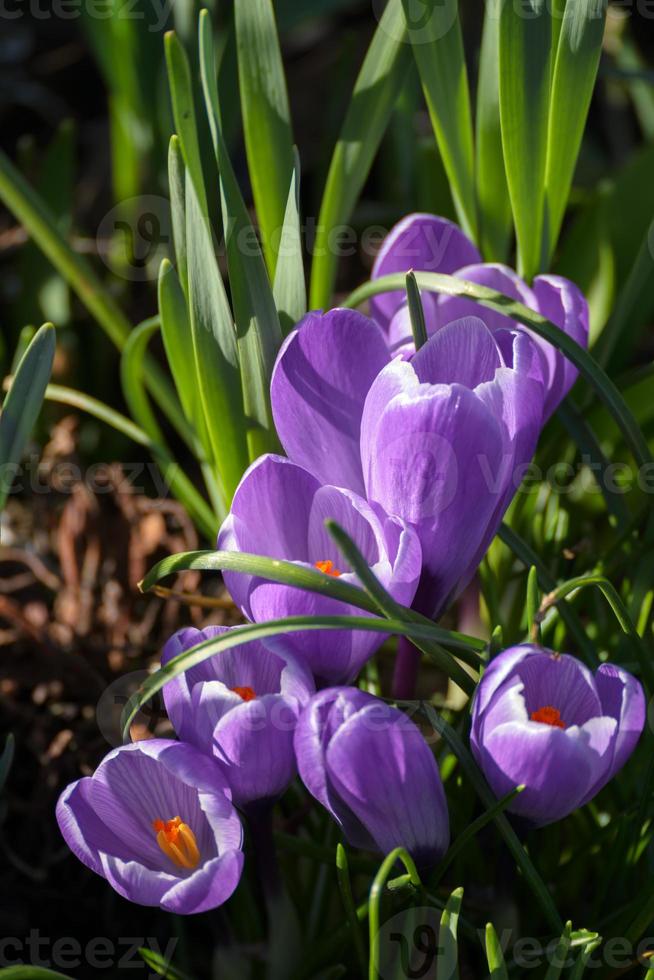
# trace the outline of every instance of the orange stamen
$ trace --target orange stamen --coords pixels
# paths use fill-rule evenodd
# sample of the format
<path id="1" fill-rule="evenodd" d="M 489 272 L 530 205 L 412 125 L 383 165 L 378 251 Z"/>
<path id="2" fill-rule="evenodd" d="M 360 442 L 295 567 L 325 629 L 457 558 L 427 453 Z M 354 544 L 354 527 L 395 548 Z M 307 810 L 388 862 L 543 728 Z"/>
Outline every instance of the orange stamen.
<path id="1" fill-rule="evenodd" d="M 152 822 L 153 829 L 155 830 L 157 843 L 164 854 L 178 867 L 191 870 L 197 867 L 200 862 L 200 855 L 195 836 L 190 827 L 177 816 L 171 820 L 164 821 L 157 819 Z"/>
<path id="2" fill-rule="evenodd" d="M 551 705 L 541 707 L 531 713 L 531 720 L 565 730 L 566 726 L 561 717 L 559 710 Z"/>
<path id="3" fill-rule="evenodd" d="M 230 689 L 230 690 L 240 696 L 243 701 L 248 702 L 253 700 L 256 698 L 256 694 L 253 688 L 249 686 L 238 686 Z"/>
<path id="4" fill-rule="evenodd" d="M 342 574 L 339 570 L 335 568 L 331 559 L 324 560 L 315 562 L 315 566 L 320 571 L 326 574 L 334 577 L 338 577 Z"/>

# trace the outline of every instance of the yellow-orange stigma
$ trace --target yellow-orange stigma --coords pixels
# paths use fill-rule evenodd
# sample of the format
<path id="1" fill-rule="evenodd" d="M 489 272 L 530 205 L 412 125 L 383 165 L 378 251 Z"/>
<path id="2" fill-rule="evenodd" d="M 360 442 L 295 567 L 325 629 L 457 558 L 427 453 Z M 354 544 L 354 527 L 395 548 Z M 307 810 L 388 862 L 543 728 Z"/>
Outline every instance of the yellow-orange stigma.
<path id="1" fill-rule="evenodd" d="M 315 567 L 320 571 L 328 575 L 335 577 L 339 577 L 342 573 L 335 567 L 330 559 L 324 560 L 315 562 Z"/>
<path id="2" fill-rule="evenodd" d="M 561 717 L 559 710 L 551 705 L 541 707 L 530 714 L 531 720 L 565 730 L 566 726 Z"/>
<path id="3" fill-rule="evenodd" d="M 163 821 L 159 819 L 153 821 L 152 825 L 156 833 L 157 844 L 163 852 L 177 867 L 191 870 L 197 867 L 200 862 L 200 854 L 194 833 L 188 825 L 182 822 L 181 818 L 177 816 L 171 820 Z"/>
<path id="4" fill-rule="evenodd" d="M 253 700 L 256 698 L 256 694 L 253 688 L 249 686 L 237 686 L 230 689 L 232 692 L 237 694 L 243 701 L 248 702 Z"/>

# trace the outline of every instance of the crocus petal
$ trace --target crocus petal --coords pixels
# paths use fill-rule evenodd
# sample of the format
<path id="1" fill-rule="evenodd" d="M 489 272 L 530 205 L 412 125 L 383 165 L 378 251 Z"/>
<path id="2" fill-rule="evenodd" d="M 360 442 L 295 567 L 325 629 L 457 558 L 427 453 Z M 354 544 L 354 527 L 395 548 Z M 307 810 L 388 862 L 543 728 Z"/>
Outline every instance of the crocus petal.
<path id="1" fill-rule="evenodd" d="M 488 466 L 497 467 L 502 460 L 503 436 L 501 426 L 477 394 L 460 385 L 433 385 L 421 384 L 411 364 L 394 360 L 376 379 L 367 398 L 362 427 L 362 458 L 368 498 L 376 502 L 388 513 L 395 514 L 415 528 L 422 546 L 424 567 L 422 579 L 415 602 L 417 608 L 429 615 L 435 615 L 443 608 L 476 553 L 497 504 L 500 490 L 489 485 Z"/>
<path id="2" fill-rule="evenodd" d="M 308 561 L 308 533 L 309 519 L 313 498 L 320 485 L 313 475 L 284 457 L 269 454 L 263 456 L 248 468 L 235 492 L 230 512 L 218 535 L 218 549 L 241 551 L 272 557 L 300 561 Z M 226 571 L 223 576 L 226 585 L 235 602 L 250 619 L 254 618 L 249 606 L 249 595 L 252 584 L 252 576 Z"/>
<path id="3" fill-rule="evenodd" d="M 471 389 L 485 382 L 492 381 L 498 368 L 503 365 L 501 354 L 491 332 L 482 320 L 475 316 L 468 316 L 449 323 L 428 340 L 412 358 L 411 364 L 420 382 L 432 384 L 460 384 Z"/>
<path id="4" fill-rule="evenodd" d="M 293 737 L 300 706 L 278 695 L 266 695 L 236 707 L 218 722 L 213 737 L 214 752 L 225 768 L 236 804 L 242 808 L 253 801 L 274 800 L 289 786 L 297 771 L 293 747 Z"/>
<path id="5" fill-rule="evenodd" d="M 511 268 L 498 263 L 469 264 L 456 270 L 457 277 L 487 287 L 510 297 L 534 310 L 539 309 L 534 293 Z M 480 317 L 491 331 L 516 327 L 516 323 L 506 315 L 485 307 L 474 301 L 461 296 L 450 296 L 442 294 L 438 296 L 438 322 L 441 327 L 454 320 L 467 316 Z"/>
<path id="6" fill-rule="evenodd" d="M 583 294 L 575 284 L 563 277 L 551 275 L 537 276 L 533 284 L 533 289 L 538 305 L 538 311 L 584 348 L 588 347 L 589 324 L 588 304 Z M 579 370 L 561 353 L 546 341 L 538 338 L 547 359 L 550 371 L 545 407 L 545 416 L 549 417 L 574 384 Z"/>
<path id="7" fill-rule="evenodd" d="M 525 785 L 525 789 L 510 805 L 511 811 L 530 820 L 536 826 L 563 818 L 579 805 L 595 777 L 595 768 L 585 740 L 578 737 L 571 737 L 568 732 L 548 725 L 514 723 L 503 725 L 485 734 L 479 762 L 495 794 L 500 798 L 519 785 Z"/>
<path id="8" fill-rule="evenodd" d="M 327 771 L 325 756 L 330 740 L 341 724 L 362 709 L 376 703 L 374 697 L 356 688 L 329 688 L 315 695 L 301 715 L 295 732 L 294 743 L 299 772 L 303 782 L 311 794 L 327 809 L 342 828 L 349 841 L 355 846 L 370 849 L 374 846 L 370 835 L 359 821 L 333 790 Z"/>
<path id="9" fill-rule="evenodd" d="M 411 270 L 451 274 L 461 267 L 482 261 L 479 252 L 457 225 L 446 219 L 429 214 L 415 213 L 407 216 L 395 225 L 384 241 L 374 263 L 371 278 L 376 279 L 395 273 L 405 273 Z M 373 297 L 370 303 L 372 316 L 385 328 L 398 308 L 406 299 L 405 291 L 395 291 Z"/>
<path id="10" fill-rule="evenodd" d="M 323 525 L 325 518 L 335 517 L 351 534 L 375 573 L 398 601 L 411 603 L 417 586 L 421 562 L 419 540 L 409 528 L 398 529 L 381 520 L 374 509 L 354 493 L 342 488 L 322 487 L 304 470 L 285 459 L 269 456 L 250 469 L 237 490 L 231 514 L 219 537 L 219 547 L 249 551 L 312 566 L 331 558 L 339 572 L 344 566 L 335 547 L 326 534 Z M 339 632 L 288 633 L 283 644 L 324 683 L 341 683 L 352 679 L 384 639 L 383 633 L 344 630 Z M 248 617 L 257 622 L 297 615 L 362 615 L 360 610 L 322 595 L 237 573 L 225 573 L 225 581 L 232 595 Z M 301 541 L 295 531 L 268 535 L 271 524 L 291 525 L 301 522 L 303 534 Z M 354 582 L 354 577 L 345 571 L 343 582 Z M 297 521 L 299 510 L 303 516 Z"/>
<path id="11" fill-rule="evenodd" d="M 125 860 L 129 860 L 129 851 L 124 842 L 105 826 L 93 809 L 88 799 L 88 793 L 91 783 L 91 777 L 85 777 L 68 786 L 61 795 L 56 806 L 56 817 L 61 832 L 68 846 L 80 861 L 98 874 L 102 873 L 102 865 L 101 852 L 106 851 L 119 855 Z"/>
<path id="12" fill-rule="evenodd" d="M 191 696 L 190 691 L 193 685 L 204 679 L 210 679 L 212 675 L 211 659 L 181 673 L 166 684 L 163 689 L 164 704 L 169 718 L 179 738 L 194 743 L 193 732 L 194 732 L 193 719 L 189 712 Z M 226 632 L 229 628 L 222 626 L 209 626 L 202 630 L 191 627 L 186 627 L 176 632 L 166 643 L 162 652 L 161 661 L 162 667 L 180 654 L 205 641 Z"/>
<path id="13" fill-rule="evenodd" d="M 365 396 L 373 380 L 389 359 L 386 342 L 378 326 L 360 313 L 343 309 L 334 309 L 325 314 L 310 313 L 286 340 L 279 354 L 271 380 L 271 398 L 276 430 L 289 457 L 308 470 L 322 483 L 351 488 L 359 493 L 363 492 L 359 447 L 360 425 Z"/>
<path id="14" fill-rule="evenodd" d="M 612 777 L 624 764 L 633 751 L 642 733 L 646 718 L 646 702 L 642 686 L 638 680 L 626 671 L 617 666 L 607 663 L 601 665 L 596 674 L 595 679 L 598 694 L 601 701 L 603 713 L 617 720 L 618 726 L 614 758 L 611 770 Z"/>
<path id="15" fill-rule="evenodd" d="M 240 849 L 226 852 L 209 862 L 188 878 L 179 880 L 166 892 L 161 901 L 161 906 L 168 911 L 178 914 L 195 914 L 218 907 L 229 899 L 238 886 L 243 868 L 244 856 Z"/>
<path id="16" fill-rule="evenodd" d="M 160 906 L 164 896 L 179 879 L 173 874 L 159 870 L 154 870 L 137 861 L 124 861 L 116 856 L 102 854 L 102 873 L 112 887 L 122 896 L 128 900 L 144 906 Z"/>
<path id="17" fill-rule="evenodd" d="M 372 705 L 359 712 L 342 725 L 329 743 L 326 756 L 328 776 L 335 790 L 371 835 L 379 851 L 385 855 L 397 847 L 406 847 L 420 866 L 430 867 L 445 853 L 449 842 L 449 823 L 443 787 L 434 757 L 416 726 L 401 712 L 387 705 L 380 720 L 379 705 Z"/>

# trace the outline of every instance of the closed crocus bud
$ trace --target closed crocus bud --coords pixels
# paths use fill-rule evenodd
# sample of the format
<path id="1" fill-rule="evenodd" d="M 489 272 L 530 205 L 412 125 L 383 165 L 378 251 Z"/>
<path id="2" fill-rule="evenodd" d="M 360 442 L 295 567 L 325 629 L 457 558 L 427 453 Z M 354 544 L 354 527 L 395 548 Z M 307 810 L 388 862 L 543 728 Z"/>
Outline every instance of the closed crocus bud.
<path id="1" fill-rule="evenodd" d="M 366 501 L 350 490 L 320 484 L 313 474 L 283 457 L 267 455 L 255 462 L 246 472 L 234 495 L 231 511 L 218 536 L 218 549 L 248 552 L 285 560 L 314 569 L 348 584 L 358 584 L 357 578 L 345 562 L 324 525 L 331 518 L 346 530 L 379 580 L 399 603 L 411 605 L 421 571 L 421 551 L 417 536 L 400 521 L 376 512 Z M 351 681 L 385 638 L 381 633 L 345 630 L 286 633 L 283 645 L 307 665 L 321 685 Z M 258 622 L 296 615 L 367 615 L 355 607 L 319 594 L 235 572 L 223 573 L 229 591 L 248 619 Z"/>
<path id="2" fill-rule="evenodd" d="M 505 650 L 492 661 L 479 684 L 473 707 L 471 739 L 473 753 L 497 797 L 501 797 L 522 783 L 526 787 L 511 803 L 508 809 L 539 827 L 564 817 L 596 795 L 628 759 L 637 742 L 645 723 L 645 700 L 641 684 L 629 673 L 615 665 L 603 664 L 594 675 L 576 658 L 531 645 L 523 645 Z"/>
<path id="3" fill-rule="evenodd" d="M 85 777 L 67 787 L 58 801 L 56 813 L 61 832 L 70 849 L 88 868 L 103 876 L 122 897 L 144 906 L 155 906 L 179 914 L 199 913 L 219 906 L 231 896 L 239 882 L 243 866 L 242 827 L 220 765 L 190 745 L 155 738 L 115 749 L 106 756 L 92 777 Z"/>
<path id="4" fill-rule="evenodd" d="M 273 801 L 284 792 L 296 774 L 293 737 L 299 713 L 315 690 L 312 677 L 307 668 L 281 649 L 274 651 L 257 641 L 250 641 L 209 658 L 185 671 L 164 686 L 163 693 L 166 709 L 179 738 L 216 757 L 220 762 L 230 785 L 234 802 L 240 807 Z M 214 625 L 203 630 L 188 628 L 178 631 L 167 643 L 162 654 L 163 665 L 181 653 L 214 637 L 239 630 Z"/>
<path id="5" fill-rule="evenodd" d="M 446 800 L 437 764 L 419 729 L 401 711 L 355 688 L 330 688 L 314 696 L 301 715 L 295 735 L 295 745 L 300 775 L 308 790 L 329 811 L 352 846 L 387 854 L 397 847 L 406 847 L 420 868 L 430 868 L 443 856 L 449 844 L 449 821 Z"/>

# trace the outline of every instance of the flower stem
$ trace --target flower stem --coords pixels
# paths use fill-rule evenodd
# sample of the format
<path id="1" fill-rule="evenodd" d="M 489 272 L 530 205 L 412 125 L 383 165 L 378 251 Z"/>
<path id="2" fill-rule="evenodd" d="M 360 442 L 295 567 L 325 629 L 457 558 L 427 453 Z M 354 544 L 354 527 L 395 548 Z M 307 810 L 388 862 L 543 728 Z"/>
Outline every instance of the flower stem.
<path id="1" fill-rule="evenodd" d="M 405 636 L 399 636 L 398 646 L 393 679 L 393 697 L 398 700 L 412 700 L 415 696 L 418 674 L 421 658 L 421 653 Z"/>
<path id="2" fill-rule="evenodd" d="M 275 843 L 273 833 L 272 806 L 266 803 L 251 805 L 246 809 L 253 845 L 258 874 L 267 906 L 276 901 L 281 894 L 282 886 L 280 871 L 277 859 Z"/>

